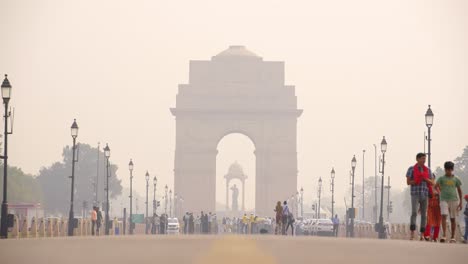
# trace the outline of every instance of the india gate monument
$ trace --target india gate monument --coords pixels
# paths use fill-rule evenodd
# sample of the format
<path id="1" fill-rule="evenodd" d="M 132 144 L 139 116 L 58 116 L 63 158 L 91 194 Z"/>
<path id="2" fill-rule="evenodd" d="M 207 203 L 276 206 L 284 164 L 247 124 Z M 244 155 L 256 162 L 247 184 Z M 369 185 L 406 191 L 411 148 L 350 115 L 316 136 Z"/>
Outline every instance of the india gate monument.
<path id="1" fill-rule="evenodd" d="M 297 108 L 297 100 L 294 86 L 285 85 L 284 62 L 276 61 L 264 61 L 261 57 L 241 46 L 232 46 L 206 61 L 189 61 L 189 83 L 179 85 L 175 108 L 170 109 L 176 120 L 176 132 L 174 174 L 174 192 L 184 197 L 185 207 L 195 212 L 215 212 L 216 198 L 216 165 L 217 147 L 222 138 L 232 133 L 240 133 L 251 139 L 255 147 L 255 175 L 250 175 L 249 179 L 255 182 L 255 213 L 260 216 L 271 216 L 276 202 L 285 200 L 297 191 L 297 120 L 303 111 Z"/>

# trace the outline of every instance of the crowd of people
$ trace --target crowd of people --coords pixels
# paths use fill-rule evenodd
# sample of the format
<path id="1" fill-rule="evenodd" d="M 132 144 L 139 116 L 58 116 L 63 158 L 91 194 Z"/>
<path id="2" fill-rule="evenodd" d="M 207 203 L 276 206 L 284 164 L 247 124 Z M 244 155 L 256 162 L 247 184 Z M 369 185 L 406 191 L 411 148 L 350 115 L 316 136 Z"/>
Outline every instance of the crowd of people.
<path id="1" fill-rule="evenodd" d="M 426 165 L 426 154 L 422 153 L 418 153 L 416 157 L 417 163 L 409 168 L 406 174 L 406 181 L 410 188 L 411 197 L 410 240 L 416 239 L 416 219 L 419 212 L 420 215 L 419 240 L 423 240 L 436 242 L 439 241 L 443 243 L 447 240 L 451 243 L 456 243 L 455 235 L 456 233 L 456 219 L 459 213 L 463 208 L 463 198 L 466 202 L 463 212 L 465 221 L 464 243 L 468 242 L 468 194 L 463 197 L 460 178 L 454 175 L 454 163 L 450 161 L 445 162 L 444 167 L 445 174 L 437 178 Z M 449 241 L 447 238 L 447 220 L 450 219 L 450 236 Z M 442 225 L 442 235 L 439 239 L 440 227 Z"/>

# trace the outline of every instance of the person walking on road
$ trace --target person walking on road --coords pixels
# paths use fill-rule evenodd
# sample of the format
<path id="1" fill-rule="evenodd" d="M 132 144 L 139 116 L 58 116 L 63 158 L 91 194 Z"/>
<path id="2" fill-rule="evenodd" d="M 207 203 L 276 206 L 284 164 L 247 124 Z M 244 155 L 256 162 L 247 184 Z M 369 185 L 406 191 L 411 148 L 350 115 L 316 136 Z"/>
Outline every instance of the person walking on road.
<path id="1" fill-rule="evenodd" d="M 432 195 L 428 195 L 430 196 L 428 204 L 427 217 L 427 223 L 424 235 L 424 240 L 429 241 L 437 242 L 438 239 L 441 222 L 441 213 L 439 197 L 439 192 L 434 188 L 432 191 Z M 432 239 L 431 236 L 431 230 L 432 232 Z"/>
<path id="2" fill-rule="evenodd" d="M 91 231 L 93 237 L 95 234 L 96 229 L 97 215 L 96 208 L 97 207 L 93 206 L 93 209 L 91 213 L 91 218 L 92 226 Z"/>
<path id="3" fill-rule="evenodd" d="M 287 236 L 287 232 L 289 228 L 290 226 L 291 228 L 291 232 L 292 230 L 291 234 L 293 237 L 294 233 L 294 224 L 295 220 L 293 214 L 291 213 L 289 213 L 287 217 L 287 224 L 286 228 L 285 233 Z"/>
<path id="4" fill-rule="evenodd" d="M 338 237 L 338 231 L 340 222 L 337 214 L 332 218 L 333 226 L 333 235 L 336 237 Z"/>
<path id="5" fill-rule="evenodd" d="M 102 214 L 99 207 L 96 207 L 97 216 L 96 225 L 96 235 L 99 236 L 100 234 L 100 228 L 102 224 L 103 220 Z"/>
<path id="6" fill-rule="evenodd" d="M 410 229 L 411 233 L 410 240 L 414 239 L 416 227 L 416 220 L 418 209 L 420 209 L 421 215 L 420 233 L 421 235 L 420 240 L 423 240 L 423 234 L 425 230 L 427 219 L 427 208 L 429 192 L 429 187 L 433 185 L 433 177 L 430 168 L 425 166 L 426 158 L 426 154 L 422 153 L 418 153 L 416 157 L 417 163 L 413 166 L 409 167 L 406 174 L 406 179 L 407 183 L 410 187 L 411 197 L 411 206 Z"/>
<path id="7" fill-rule="evenodd" d="M 440 189 L 440 205 L 442 217 L 442 222 L 443 236 L 439 242 L 446 242 L 447 216 L 451 217 L 450 218 L 451 226 L 451 236 L 450 243 L 456 243 L 455 237 L 456 225 L 456 218 L 458 215 L 458 211 L 462 210 L 462 198 L 461 181 L 458 177 L 453 174 L 454 167 L 454 163 L 450 161 L 444 163 L 445 175 L 437 179 L 436 188 Z"/>
<path id="8" fill-rule="evenodd" d="M 283 208 L 280 201 L 278 201 L 274 210 L 276 214 L 276 222 L 275 233 L 276 235 L 280 234 L 280 233 L 282 229 L 282 216 Z"/>
<path id="9" fill-rule="evenodd" d="M 286 201 L 284 201 L 283 204 L 282 221 L 282 235 L 286 235 L 286 227 L 288 224 L 288 217 L 290 213 L 288 205 Z"/>
<path id="10" fill-rule="evenodd" d="M 468 195 L 467 193 L 464 197 L 466 203 L 465 207 L 464 212 L 465 228 L 464 239 L 463 243 L 467 244 L 468 242 Z"/>

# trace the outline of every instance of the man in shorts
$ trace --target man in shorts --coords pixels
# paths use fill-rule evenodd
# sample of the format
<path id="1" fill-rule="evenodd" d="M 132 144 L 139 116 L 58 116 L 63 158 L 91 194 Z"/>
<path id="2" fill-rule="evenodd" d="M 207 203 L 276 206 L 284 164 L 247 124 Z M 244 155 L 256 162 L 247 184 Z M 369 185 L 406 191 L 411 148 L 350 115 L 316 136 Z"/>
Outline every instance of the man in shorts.
<path id="1" fill-rule="evenodd" d="M 462 197 L 461 182 L 459 178 L 453 174 L 454 167 L 454 163 L 450 161 L 444 163 L 445 175 L 437 179 L 436 184 L 436 188 L 440 189 L 440 204 L 442 219 L 443 238 L 440 239 L 440 242 L 446 242 L 446 231 L 447 227 L 446 224 L 447 216 L 451 217 L 450 218 L 451 226 L 451 236 L 450 243 L 455 243 L 456 218 L 458 215 L 458 211 L 462 210 Z"/>

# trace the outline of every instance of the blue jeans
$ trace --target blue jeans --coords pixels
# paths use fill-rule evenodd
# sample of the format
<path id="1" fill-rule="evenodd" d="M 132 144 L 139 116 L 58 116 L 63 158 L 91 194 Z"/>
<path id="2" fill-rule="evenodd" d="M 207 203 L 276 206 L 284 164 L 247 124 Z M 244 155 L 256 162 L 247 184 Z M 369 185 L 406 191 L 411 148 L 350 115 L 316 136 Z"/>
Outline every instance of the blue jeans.
<path id="1" fill-rule="evenodd" d="M 464 240 L 467 241 L 468 241 L 468 217 L 465 216 L 465 229 Z"/>

